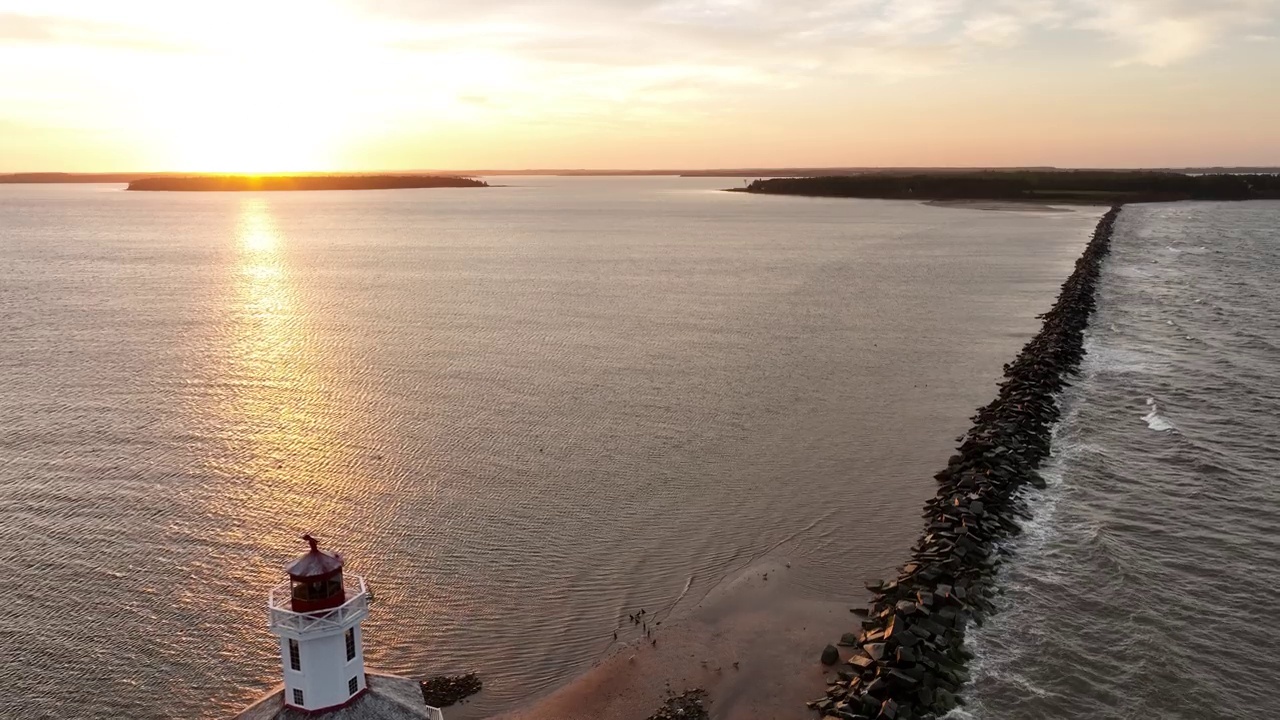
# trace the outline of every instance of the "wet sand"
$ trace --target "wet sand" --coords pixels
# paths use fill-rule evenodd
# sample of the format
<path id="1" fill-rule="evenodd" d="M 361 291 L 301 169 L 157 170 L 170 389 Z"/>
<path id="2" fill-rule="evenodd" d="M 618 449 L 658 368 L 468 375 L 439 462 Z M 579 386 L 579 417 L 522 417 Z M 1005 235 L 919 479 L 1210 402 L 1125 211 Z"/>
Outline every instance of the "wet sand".
<path id="1" fill-rule="evenodd" d="M 993 211 L 1003 211 L 1049 213 L 1072 212 L 1072 209 L 1043 203 L 1028 201 L 1024 202 L 1001 200 L 935 200 L 922 203 L 927 206 L 936 207 Z"/>
<path id="2" fill-rule="evenodd" d="M 847 631 L 855 621 L 847 608 L 862 599 L 826 600 L 810 598 L 793 580 L 793 570 L 782 560 L 766 560 L 753 565 L 711 591 L 689 615 L 655 631 L 656 645 L 647 640 L 617 647 L 585 674 L 526 709 L 501 715 L 502 720 L 642 720 L 655 711 L 669 693 L 699 687 L 707 689 L 711 716 L 728 720 L 795 717 L 804 711 L 804 701 L 822 695 L 825 687 L 824 667 L 817 660 L 825 639 Z"/>

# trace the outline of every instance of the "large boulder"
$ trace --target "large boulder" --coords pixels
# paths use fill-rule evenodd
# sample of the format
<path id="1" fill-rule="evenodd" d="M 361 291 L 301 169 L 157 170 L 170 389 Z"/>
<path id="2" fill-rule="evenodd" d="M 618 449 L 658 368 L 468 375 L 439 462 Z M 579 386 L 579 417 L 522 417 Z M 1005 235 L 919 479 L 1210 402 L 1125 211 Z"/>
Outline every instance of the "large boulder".
<path id="1" fill-rule="evenodd" d="M 828 644 L 822 651 L 820 659 L 822 663 L 827 666 L 831 666 L 839 662 L 840 658 L 838 649 L 833 645 Z"/>

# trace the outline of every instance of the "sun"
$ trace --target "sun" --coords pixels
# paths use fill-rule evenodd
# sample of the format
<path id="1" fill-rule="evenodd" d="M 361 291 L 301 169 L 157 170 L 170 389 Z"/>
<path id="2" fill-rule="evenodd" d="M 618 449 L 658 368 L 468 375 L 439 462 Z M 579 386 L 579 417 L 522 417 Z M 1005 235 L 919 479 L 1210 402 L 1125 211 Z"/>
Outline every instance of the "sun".
<path id="1" fill-rule="evenodd" d="M 273 174 L 296 172 L 323 172 L 333 170 L 331 142 L 313 128 L 226 124 L 222 123 L 202 123 L 187 128 L 178 144 L 174 165 L 179 170 L 210 173 Z"/>
<path id="2" fill-rule="evenodd" d="M 168 166 L 177 171 L 261 174 L 334 170 L 335 160 L 360 108 L 352 96 L 371 70 L 335 48 L 342 47 L 347 18 L 319 12 L 306 3 L 285 3 L 255 12 L 252 23 L 235 22 L 227 26 L 212 25 L 191 41 L 203 50 L 184 55 L 167 65 L 149 68 L 151 93 L 140 110 L 142 124 L 156 130 L 150 144 L 163 147 Z"/>
<path id="3" fill-rule="evenodd" d="M 502 115 L 488 104 L 491 98 L 538 97 L 527 66 L 506 52 L 450 47 L 429 51 L 401 48 L 398 31 L 351 15 L 345 4 L 305 0 L 262 3 L 255 0 L 228 0 L 255 6 L 250 14 L 222 13 L 188 32 L 182 41 L 189 50 L 139 68 L 127 102 L 121 103 L 131 137 L 146 153 L 151 169 L 195 173 L 275 174 L 323 172 L 402 166 L 396 139 L 452 152 L 439 137 L 475 137 L 479 125 Z M 371 168 L 368 158 L 373 147 L 381 159 Z"/>
<path id="4" fill-rule="evenodd" d="M 312 96 L 282 87 L 284 83 L 278 78 L 235 77 L 232 83 L 225 75 L 219 85 L 205 85 L 197 97 L 191 97 L 174 111 L 177 116 L 167 129 L 170 163 L 176 169 L 184 171 L 258 174 L 327 171 L 332 170 L 335 151 L 342 138 L 344 122 L 341 113 L 314 101 Z"/>

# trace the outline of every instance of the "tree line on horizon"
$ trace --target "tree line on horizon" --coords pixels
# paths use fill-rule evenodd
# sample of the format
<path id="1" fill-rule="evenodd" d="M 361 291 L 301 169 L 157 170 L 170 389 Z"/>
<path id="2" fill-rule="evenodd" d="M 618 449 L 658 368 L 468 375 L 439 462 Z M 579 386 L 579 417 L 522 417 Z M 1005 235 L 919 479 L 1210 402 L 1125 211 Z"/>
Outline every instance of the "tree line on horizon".
<path id="1" fill-rule="evenodd" d="M 1280 199 L 1280 174 L 1219 174 L 1191 175 L 1167 172 L 1117 171 L 989 172 L 967 173 L 903 174 L 874 174 L 793 178 L 757 179 L 742 190 L 755 193 L 880 199 L 959 200 L 1020 200 L 1104 204 L 1188 200 L 1227 200 Z"/>

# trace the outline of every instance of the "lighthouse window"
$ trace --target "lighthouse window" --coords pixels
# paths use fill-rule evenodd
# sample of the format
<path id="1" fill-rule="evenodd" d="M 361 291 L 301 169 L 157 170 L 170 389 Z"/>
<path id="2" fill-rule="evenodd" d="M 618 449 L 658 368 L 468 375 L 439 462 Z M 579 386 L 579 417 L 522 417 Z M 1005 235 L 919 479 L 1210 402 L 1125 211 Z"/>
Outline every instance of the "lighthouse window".
<path id="1" fill-rule="evenodd" d="M 300 650 L 298 641 L 294 639 L 289 639 L 289 656 L 291 669 L 297 671 L 301 671 L 300 662 Z"/>
<path id="2" fill-rule="evenodd" d="M 303 690 L 294 688 L 293 691 L 293 700 L 294 704 L 300 706 L 304 705 L 304 699 Z"/>
<path id="3" fill-rule="evenodd" d="M 353 695 L 357 692 L 358 688 L 358 677 L 351 677 L 348 684 L 349 695 Z"/>
<path id="4" fill-rule="evenodd" d="M 356 654 L 355 635 L 354 627 L 345 631 L 346 659 L 349 661 L 354 659 Z"/>

